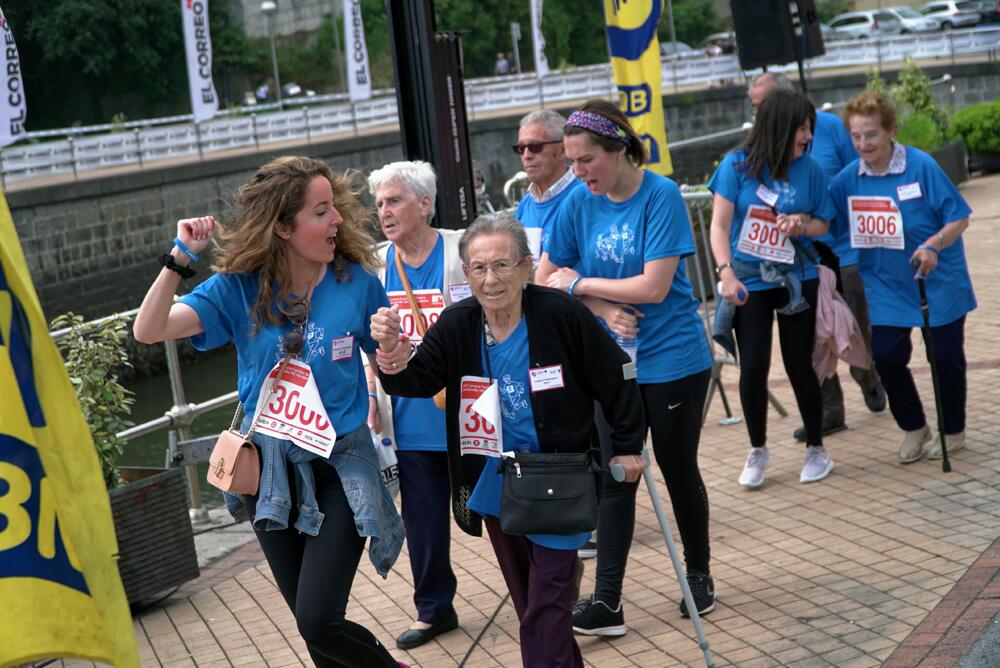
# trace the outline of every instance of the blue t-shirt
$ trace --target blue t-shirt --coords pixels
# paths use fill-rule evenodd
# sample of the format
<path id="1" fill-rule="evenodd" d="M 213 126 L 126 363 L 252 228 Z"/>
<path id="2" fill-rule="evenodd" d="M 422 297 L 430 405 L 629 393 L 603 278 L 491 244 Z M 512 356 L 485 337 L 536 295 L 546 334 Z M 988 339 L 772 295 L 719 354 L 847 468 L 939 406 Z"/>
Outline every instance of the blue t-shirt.
<path id="1" fill-rule="evenodd" d="M 835 234 L 849 239 L 848 214 L 848 197 L 858 195 L 889 196 L 895 201 L 903 221 L 904 249 L 869 248 L 857 250 L 858 264 L 864 283 L 871 324 L 904 327 L 922 326 L 918 287 L 914 279 L 915 270 L 909 265 L 910 258 L 919 246 L 948 224 L 968 217 L 972 211 L 957 189 L 931 156 L 915 148 L 906 146 L 906 168 L 903 173 L 878 176 L 858 175 L 858 160 L 848 165 L 831 183 L 830 192 L 837 210 Z M 962 237 L 940 252 L 937 268 L 925 279 L 931 326 L 944 325 L 954 321 L 977 307 L 964 252 Z M 906 185 L 907 200 L 901 200 L 898 189 Z M 913 184 L 919 184 L 919 197 L 913 197 Z"/>
<path id="2" fill-rule="evenodd" d="M 737 249 L 741 229 L 750 205 L 769 206 L 758 194 L 758 188 L 762 185 L 779 196 L 773 208 L 780 213 L 804 213 L 829 222 L 835 213 L 827 192 L 827 179 L 816 161 L 807 154 L 792 161 L 787 181 L 777 181 L 771 178 L 768 168 L 763 180 L 752 178 L 745 171 L 746 151 L 741 148 L 727 154 L 713 176 L 708 185 L 709 190 L 734 204 L 735 208 L 730 228 L 730 240 L 732 257 L 740 262 L 755 268 L 754 274 L 748 277 L 739 276 L 741 281 L 749 291 L 759 291 L 776 288 L 774 284 L 764 283 L 756 269 L 762 260 Z M 798 272 L 801 280 L 816 279 L 818 274 L 810 261 L 803 258 Z M 811 241 L 804 237 L 798 240 L 806 246 L 811 246 Z"/>
<path id="3" fill-rule="evenodd" d="M 509 338 L 481 353 L 483 369 L 492 369 L 492 377 L 498 380 L 498 387 L 501 400 L 503 451 L 538 452 L 540 447 L 535 429 L 528 374 L 530 363 L 526 320 L 522 319 Z M 495 458 L 488 458 L 467 505 L 472 510 L 484 516 L 499 517 L 502 488 L 502 474 L 497 472 L 498 462 Z M 572 535 L 550 535 L 532 534 L 525 536 L 536 544 L 553 549 L 576 550 L 589 539 L 590 532 Z"/>
<path id="4" fill-rule="evenodd" d="M 397 446 L 400 450 L 421 451 L 447 451 L 445 413 L 435 405 L 432 398 L 416 398 L 392 397 L 393 423 Z M 437 241 L 428 258 L 418 268 L 404 264 L 412 290 L 434 289 L 444 292 L 444 259 L 443 238 L 438 234 Z M 406 294 L 395 265 L 395 244 L 391 244 L 387 253 L 386 291 Z"/>
<path id="5" fill-rule="evenodd" d="M 368 400 L 360 350 L 373 354 L 378 344 L 370 336 L 370 317 L 380 307 L 389 305 L 380 281 L 358 264 L 345 262 L 350 277 L 339 283 L 332 265 L 314 290 L 301 360 L 309 364 L 329 418 L 338 435 L 344 435 L 360 427 L 367 420 Z M 230 342 L 235 343 L 238 359 L 238 394 L 246 412 L 253 415 L 261 387 L 268 373 L 281 358 L 280 339 L 293 328 L 287 320 L 279 325 L 265 323 L 255 335 L 249 314 L 258 296 L 259 279 L 256 274 L 215 274 L 179 300 L 197 311 L 204 332 L 191 337 L 191 343 L 197 350 L 208 350 Z M 353 337 L 350 358 L 332 362 L 332 341 L 349 336 Z"/>
<path id="6" fill-rule="evenodd" d="M 547 251 L 552 262 L 561 267 L 572 267 L 583 276 L 616 279 L 630 278 L 643 272 L 646 263 L 667 257 L 686 257 L 694 253 L 695 247 L 685 204 L 677 186 L 672 180 L 646 170 L 639 191 L 625 202 L 614 202 L 605 195 L 595 197 L 585 188 L 577 188 L 569 195 L 552 228 Z M 637 367 L 637 379 L 640 384 L 668 382 L 703 371 L 711 366 L 712 360 L 703 325 L 697 313 L 698 304 L 685 271 L 685 262 L 678 264 L 670 290 L 662 302 L 655 304 L 634 304 L 646 316 L 639 321 Z"/>
<path id="7" fill-rule="evenodd" d="M 813 140 L 810 149 L 810 154 L 819 165 L 829 180 L 837 176 L 844 166 L 858 159 L 858 154 L 842 121 L 839 117 L 828 112 L 817 111 L 816 124 Z M 816 240 L 825 244 L 838 256 L 841 266 L 849 266 L 857 263 L 857 256 L 843 239 L 833 236 L 831 223 L 831 231 Z"/>
<path id="8" fill-rule="evenodd" d="M 573 179 L 563 190 L 556 195 L 542 202 L 537 202 L 531 194 L 526 194 L 518 205 L 515 215 L 525 228 L 541 228 L 541 249 L 546 249 L 551 232 L 551 227 L 554 222 L 562 204 L 571 192 L 584 184 L 578 179 Z"/>

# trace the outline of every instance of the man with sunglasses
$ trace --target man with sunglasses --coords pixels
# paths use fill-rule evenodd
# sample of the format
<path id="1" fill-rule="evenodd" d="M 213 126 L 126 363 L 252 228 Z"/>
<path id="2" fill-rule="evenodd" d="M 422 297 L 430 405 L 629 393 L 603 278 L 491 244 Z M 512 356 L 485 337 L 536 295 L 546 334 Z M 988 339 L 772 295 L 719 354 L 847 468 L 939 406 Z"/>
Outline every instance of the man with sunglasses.
<path id="1" fill-rule="evenodd" d="M 527 193 L 518 205 L 515 216 L 525 228 L 536 264 L 540 258 L 551 222 L 555 220 L 562 203 L 573 189 L 582 185 L 568 167 L 562 144 L 564 117 L 555 111 L 544 109 L 529 113 L 521 119 L 517 142 L 513 148 L 520 156 L 522 166 L 530 182 Z"/>

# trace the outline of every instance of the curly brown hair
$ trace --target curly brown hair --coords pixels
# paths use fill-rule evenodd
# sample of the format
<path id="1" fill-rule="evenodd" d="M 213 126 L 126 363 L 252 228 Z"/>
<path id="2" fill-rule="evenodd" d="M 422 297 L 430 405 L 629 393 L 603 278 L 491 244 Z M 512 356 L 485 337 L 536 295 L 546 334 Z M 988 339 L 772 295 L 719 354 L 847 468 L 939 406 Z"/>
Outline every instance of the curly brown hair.
<path id="1" fill-rule="evenodd" d="M 856 95 L 848 101 L 842 113 L 843 121 L 849 132 L 849 122 L 852 115 L 867 116 L 878 116 L 882 129 L 892 132 L 896 127 L 896 110 L 894 105 L 888 97 L 876 91 L 867 90 Z"/>
<path id="2" fill-rule="evenodd" d="M 279 324 L 283 317 L 277 305 L 289 303 L 291 278 L 287 263 L 287 243 L 275 233 L 278 223 L 294 231 L 296 214 L 304 208 L 308 184 L 321 175 L 330 182 L 335 206 L 343 221 L 338 230 L 333 265 L 338 281 L 351 280 L 348 261 L 357 263 L 369 271 L 376 271 L 380 264 L 375 252 L 374 241 L 366 229 L 372 220 L 371 212 L 357 197 L 367 185 L 362 173 L 353 169 L 336 176 L 324 162 L 307 157 L 285 156 L 275 159 L 259 168 L 249 181 L 238 189 L 228 225 L 222 227 L 215 242 L 213 270 L 219 273 L 258 274 L 260 289 L 250 314 L 256 332 L 264 322 Z"/>

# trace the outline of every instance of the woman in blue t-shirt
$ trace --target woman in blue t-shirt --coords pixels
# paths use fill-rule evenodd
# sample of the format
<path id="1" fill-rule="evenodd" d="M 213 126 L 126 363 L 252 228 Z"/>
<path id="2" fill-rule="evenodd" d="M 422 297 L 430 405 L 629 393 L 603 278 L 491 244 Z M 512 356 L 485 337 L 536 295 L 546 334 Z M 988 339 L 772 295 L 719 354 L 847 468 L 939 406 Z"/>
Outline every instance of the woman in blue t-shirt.
<path id="1" fill-rule="evenodd" d="M 314 664 L 325 667 L 401 667 L 366 628 L 344 617 L 353 579 L 367 538 L 371 537 L 370 555 L 377 570 L 385 576 L 402 547 L 402 524 L 380 475 L 373 443 L 365 423 L 369 408 L 360 354 L 373 354 L 376 347 L 367 326 L 370 316 L 389 301 L 373 272 L 377 265 L 373 241 L 362 229 L 368 213 L 356 196 L 358 188 L 351 175 L 335 176 L 320 160 L 283 156 L 263 166 L 240 188 L 231 225 L 221 229 L 211 216 L 178 221 L 172 252 L 160 258 L 161 270 L 139 309 L 133 329 L 136 339 L 145 343 L 188 337 L 200 351 L 233 342 L 238 354 L 238 395 L 247 414 L 240 433 L 247 433 L 263 393 L 267 409 L 316 426 L 319 406 L 311 404 L 309 374 L 336 438 L 327 461 L 293 443 L 295 427 L 284 438 L 255 431 L 252 438 L 263 462 L 258 495 L 231 498 L 244 503 L 278 587 L 292 611 Z M 288 412 L 296 389 L 260 392 L 271 369 L 285 356 L 295 358 L 302 410 Z M 175 304 L 173 298 L 181 279 L 194 274 L 188 266 L 210 245 L 218 228 L 222 243 L 215 243 L 213 275 Z"/>
<path id="2" fill-rule="evenodd" d="M 873 356 L 887 392 L 891 411 L 899 427 L 906 432 L 898 453 L 900 463 L 919 461 L 932 437 L 908 363 L 912 354 L 911 329 L 923 325 L 916 278 L 925 277 L 946 440 L 949 452 L 964 447 L 966 410 L 966 362 L 964 352 L 964 326 L 967 313 L 977 307 L 961 236 L 968 226 L 971 209 L 934 159 L 922 151 L 895 142 L 896 120 L 894 105 L 881 94 L 865 91 L 848 102 L 843 114 L 860 159 L 846 166 L 830 185 L 830 193 L 837 210 L 835 235 L 846 237 L 857 251 L 871 318 Z M 928 459 L 942 458 L 940 436 L 927 451 Z M 909 262 L 919 260 L 918 276 Z"/>
<path id="3" fill-rule="evenodd" d="M 708 496 L 697 464 L 703 409 L 712 362 L 705 331 L 697 313 L 698 304 L 681 260 L 696 250 L 686 208 L 676 183 L 641 167 L 648 160 L 645 145 L 617 106 L 604 100 L 592 100 L 570 116 L 564 129 L 564 148 L 576 174 L 586 187 L 571 192 L 554 223 L 535 280 L 583 299 L 633 357 L 636 367 L 627 371 L 637 375 L 656 459 L 664 476 L 684 547 L 688 580 L 699 611 L 706 614 L 714 608 L 714 587 L 709 568 Z M 605 475 L 598 532 L 596 585 L 594 595 L 580 604 L 574 618 L 574 631 L 588 635 L 619 636 L 626 632 L 621 602 L 622 584 L 634 528 L 636 484 L 619 483 Z M 609 456 L 606 424 L 598 419 L 605 462 Z"/>
<path id="4" fill-rule="evenodd" d="M 834 466 L 822 443 L 822 402 L 819 383 L 812 365 L 818 280 L 814 263 L 802 255 L 812 244 L 807 238 L 825 235 L 833 212 L 822 170 L 807 152 L 815 124 L 815 108 L 805 96 L 794 91 L 775 90 L 761 103 L 753 128 L 742 147 L 726 155 L 707 186 L 714 194 L 710 239 L 723 299 L 737 306 L 733 318 L 740 361 L 740 396 L 752 447 L 738 482 L 749 489 L 761 486 L 771 459 L 766 445 L 767 378 L 770 366 L 774 312 L 777 316 L 782 357 L 806 430 L 806 455 L 799 482 L 808 483 L 824 479 Z"/>

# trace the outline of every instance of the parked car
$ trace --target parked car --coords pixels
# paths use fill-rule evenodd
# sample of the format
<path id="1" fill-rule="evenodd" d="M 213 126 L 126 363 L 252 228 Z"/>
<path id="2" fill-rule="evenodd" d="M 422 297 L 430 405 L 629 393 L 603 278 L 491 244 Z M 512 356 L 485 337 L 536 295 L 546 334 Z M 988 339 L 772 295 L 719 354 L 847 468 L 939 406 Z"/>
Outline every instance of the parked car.
<path id="1" fill-rule="evenodd" d="M 997 0 L 978 0 L 977 4 L 981 19 L 981 23 L 985 24 L 996 23 L 1000 23 L 1000 2 Z"/>
<path id="2" fill-rule="evenodd" d="M 884 10 L 851 12 L 839 15 L 829 22 L 834 34 L 839 37 L 863 39 L 886 36 L 897 35 L 903 31 L 903 23 L 893 14 Z"/>
<path id="3" fill-rule="evenodd" d="M 316 91 L 309 89 L 304 89 L 296 83 L 292 82 L 292 83 L 285 84 L 281 87 L 282 93 L 282 97 L 286 99 L 298 97 L 312 97 L 316 96 Z"/>
<path id="4" fill-rule="evenodd" d="M 941 30 L 941 25 L 938 19 L 924 16 L 912 8 L 907 6 L 900 6 L 886 9 L 885 11 L 893 14 L 903 23 L 902 34 L 934 32 Z"/>
<path id="5" fill-rule="evenodd" d="M 681 59 L 698 58 L 703 55 L 702 51 L 696 50 L 686 43 L 680 41 L 674 42 L 666 41 L 660 43 L 661 54 L 668 59 Z M 673 49 L 676 43 L 676 51 Z"/>
<path id="6" fill-rule="evenodd" d="M 927 3 L 920 8 L 920 13 L 926 16 L 938 19 L 941 24 L 941 30 L 950 30 L 954 28 L 973 27 L 981 21 L 977 0 L 936 0 Z"/>
<path id="7" fill-rule="evenodd" d="M 704 38 L 699 45 L 699 48 L 711 55 L 726 54 L 736 53 L 737 47 L 735 33 L 731 31 L 724 31 L 711 34 Z M 719 53 L 712 53 L 717 50 Z"/>

